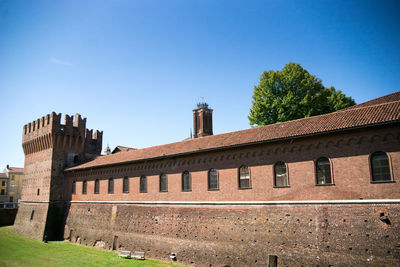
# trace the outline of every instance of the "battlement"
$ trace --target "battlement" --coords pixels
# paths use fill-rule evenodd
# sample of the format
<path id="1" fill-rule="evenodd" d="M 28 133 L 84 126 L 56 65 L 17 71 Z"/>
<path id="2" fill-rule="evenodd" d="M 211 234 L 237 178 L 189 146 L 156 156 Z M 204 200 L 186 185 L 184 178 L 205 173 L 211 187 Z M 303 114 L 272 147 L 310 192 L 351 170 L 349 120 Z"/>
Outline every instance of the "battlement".
<path id="1" fill-rule="evenodd" d="M 84 149 L 95 152 L 101 151 L 102 139 L 103 132 L 98 130 L 93 133 L 93 130 L 86 129 L 86 118 L 82 118 L 78 113 L 72 116 L 66 114 L 64 117 L 64 124 L 61 123 L 61 112 L 60 114 L 53 112 L 23 126 L 23 134 L 22 138 L 24 151 L 28 154 L 43 150 L 51 147 L 76 152 L 80 150 L 82 154 Z"/>
<path id="2" fill-rule="evenodd" d="M 64 120 L 64 124 L 61 124 L 61 114 L 52 113 L 42 117 L 43 118 L 38 119 L 23 126 L 23 141 L 29 141 L 33 139 L 50 133 L 55 134 L 64 134 L 72 136 L 85 136 L 86 122 L 86 118 L 82 118 L 80 114 L 76 114 L 73 116 L 65 115 Z"/>

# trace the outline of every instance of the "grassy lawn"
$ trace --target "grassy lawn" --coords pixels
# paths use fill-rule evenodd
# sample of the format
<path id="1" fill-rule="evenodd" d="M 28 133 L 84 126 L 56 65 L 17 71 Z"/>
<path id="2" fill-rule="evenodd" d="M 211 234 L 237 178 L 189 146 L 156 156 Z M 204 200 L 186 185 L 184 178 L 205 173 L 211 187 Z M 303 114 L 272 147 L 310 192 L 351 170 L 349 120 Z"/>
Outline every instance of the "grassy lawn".
<path id="1" fill-rule="evenodd" d="M 29 238 L 17 235 L 11 231 L 13 227 L 0 227 L 0 266 L 38 266 L 42 267 L 49 266 L 132 266 L 177 266 L 179 265 L 153 260 L 147 259 L 143 261 L 133 259 L 129 260 L 118 257 L 116 253 L 60 241 L 45 243 Z"/>

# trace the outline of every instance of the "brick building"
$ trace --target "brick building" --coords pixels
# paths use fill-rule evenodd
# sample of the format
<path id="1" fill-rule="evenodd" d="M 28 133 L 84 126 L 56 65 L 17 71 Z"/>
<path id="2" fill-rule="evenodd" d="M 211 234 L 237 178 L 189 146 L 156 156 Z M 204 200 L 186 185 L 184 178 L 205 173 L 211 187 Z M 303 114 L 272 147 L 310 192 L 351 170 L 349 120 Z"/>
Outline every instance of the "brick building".
<path id="1" fill-rule="evenodd" d="M 54 113 L 25 126 L 23 130 L 23 146 L 25 154 L 25 180 L 21 204 L 14 228 L 16 232 L 40 239 L 45 235 L 51 239 L 66 239 L 83 244 L 117 250 L 121 249 L 146 251 L 148 257 L 167 260 L 173 252 L 179 262 L 203 266 L 261 266 L 277 262 L 279 266 L 319 266 L 379 265 L 398 266 L 400 261 L 400 184 L 400 91 L 333 113 L 213 136 L 212 125 L 212 111 L 204 102 L 194 110 L 194 138 L 175 143 L 141 149 L 119 149 L 106 156 L 99 156 L 101 149 L 101 131 L 95 136 L 85 128 L 86 119 L 67 117 L 65 125 L 60 124 L 60 116 Z"/>

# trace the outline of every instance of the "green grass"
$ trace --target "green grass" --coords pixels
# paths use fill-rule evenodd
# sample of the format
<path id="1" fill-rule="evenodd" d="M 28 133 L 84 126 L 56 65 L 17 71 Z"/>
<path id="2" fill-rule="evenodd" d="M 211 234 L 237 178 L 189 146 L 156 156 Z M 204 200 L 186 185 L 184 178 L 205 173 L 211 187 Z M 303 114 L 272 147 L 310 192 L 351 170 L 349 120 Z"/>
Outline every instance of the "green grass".
<path id="1" fill-rule="evenodd" d="M 33 239 L 17 235 L 11 231 L 13 227 L 0 227 L 0 266 L 38 266 L 42 267 L 49 266 L 83 266 L 87 267 L 92 266 L 154 266 L 158 267 L 171 266 L 175 267 L 179 265 L 148 259 L 144 260 L 126 259 L 118 257 L 116 253 L 60 241 L 44 243 Z"/>

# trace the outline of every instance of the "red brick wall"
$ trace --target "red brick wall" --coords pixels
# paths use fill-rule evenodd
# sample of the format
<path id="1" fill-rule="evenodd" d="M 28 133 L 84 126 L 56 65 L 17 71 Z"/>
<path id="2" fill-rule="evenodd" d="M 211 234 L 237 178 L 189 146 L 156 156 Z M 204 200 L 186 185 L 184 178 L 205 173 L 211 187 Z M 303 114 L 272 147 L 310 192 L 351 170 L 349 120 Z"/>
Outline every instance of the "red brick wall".
<path id="1" fill-rule="evenodd" d="M 66 186 L 70 194 L 72 180 L 76 181 L 76 194 L 71 196 L 73 201 L 85 201 L 89 200 L 100 201 L 241 201 L 319 200 L 368 199 L 389 199 L 400 198 L 400 183 L 398 182 L 400 174 L 400 151 L 399 128 L 382 128 L 377 130 L 360 131 L 344 134 L 319 137 L 312 137 L 305 139 L 226 150 L 152 161 L 67 173 L 69 185 Z M 371 176 L 369 160 L 370 155 L 376 151 L 385 151 L 390 158 L 393 183 L 371 183 Z M 316 186 L 315 167 L 315 161 L 322 156 L 328 157 L 331 163 L 334 186 Z M 287 163 L 290 188 L 274 188 L 274 179 L 273 166 L 278 161 L 283 161 Z M 252 189 L 238 189 L 238 168 L 244 164 L 250 166 Z M 219 173 L 219 191 L 209 191 L 207 187 L 207 173 L 210 168 L 217 168 Z M 192 179 L 192 192 L 182 192 L 181 177 L 184 170 L 190 171 Z M 168 192 L 159 193 L 159 176 L 164 171 L 168 177 Z M 147 176 L 147 193 L 139 193 L 139 178 L 142 174 Z M 130 190 L 129 194 L 122 193 L 122 181 L 124 176 L 129 176 Z M 114 194 L 108 194 L 108 181 L 110 177 L 114 178 Z M 94 194 L 94 179 L 100 179 L 100 194 Z M 87 180 L 88 187 L 86 195 L 82 195 L 82 180 Z"/>
<path id="2" fill-rule="evenodd" d="M 364 200 L 382 199 L 400 199 L 400 132 L 398 127 L 383 127 L 369 130 L 365 129 L 352 132 L 292 140 L 178 157 L 67 173 L 69 185 L 65 188 L 70 192 L 72 181 L 76 181 L 76 194 L 72 195 L 72 201 L 67 220 L 64 237 L 86 245 L 105 244 L 105 248 L 112 248 L 115 236 L 119 236 L 116 249 L 147 251 L 147 256 L 167 260 L 171 252 L 177 253 L 179 262 L 204 266 L 240 266 L 267 265 L 268 255 L 277 255 L 279 266 L 346 266 L 379 265 L 396 266 L 400 260 L 399 237 L 400 205 L 397 201 L 387 204 Z M 371 183 L 369 156 L 376 151 L 384 151 L 389 155 L 393 182 L 387 183 Z M 316 186 L 315 161 L 322 156 L 330 158 L 334 185 L 328 186 Z M 274 189 L 273 176 L 273 165 L 279 160 L 287 163 L 290 187 Z M 238 189 L 238 168 L 244 164 L 250 166 L 252 189 Z M 207 191 L 207 173 L 210 168 L 217 168 L 219 173 L 219 191 Z M 190 171 L 192 179 L 192 192 L 181 192 L 181 175 L 184 170 Z M 159 192 L 159 175 L 164 172 L 168 175 L 168 192 Z M 140 175 L 147 175 L 147 193 L 139 193 L 139 179 Z M 122 193 L 123 176 L 128 176 L 130 181 L 130 193 Z M 298 204 L 292 202 L 299 201 L 325 200 L 325 205 L 308 203 Z M 108 181 L 110 177 L 114 178 L 114 194 L 108 194 Z M 100 194 L 94 194 L 94 179 L 100 179 Z M 87 195 L 82 194 L 82 180 L 88 180 Z M 280 201 L 280 205 L 268 203 L 255 205 L 254 201 Z M 188 205 L 190 201 L 211 202 L 210 205 Z M 241 205 L 221 205 L 225 201 L 239 201 Z M 380 220 L 381 215 L 389 217 L 390 225 Z M 357 200 L 352 204 L 345 204 L 339 200 Z M 293 205 L 283 205 L 281 201 L 289 201 Z M 121 201 L 126 203 L 114 204 L 110 201 Z M 330 205 L 327 200 L 338 200 Z M 174 205 L 164 202 L 181 202 Z M 244 202 L 254 202 L 245 206 Z"/>
<path id="3" fill-rule="evenodd" d="M 304 205 L 240 206 L 197 206 L 185 205 L 181 206 L 171 205 L 158 206 L 97 204 L 86 204 L 72 203 L 65 229 L 65 238 L 91 247 L 104 242 L 106 249 L 112 249 L 114 237 L 118 235 L 117 250 L 145 251 L 147 257 L 169 260 L 170 253 L 177 253 L 178 261 L 185 264 L 194 264 L 200 266 L 266 266 L 268 262 L 268 255 L 277 255 L 279 266 L 398 266 L 400 258 L 400 250 L 398 246 L 400 217 L 400 205 Z M 380 221 L 381 212 L 390 219 L 390 224 Z"/>

